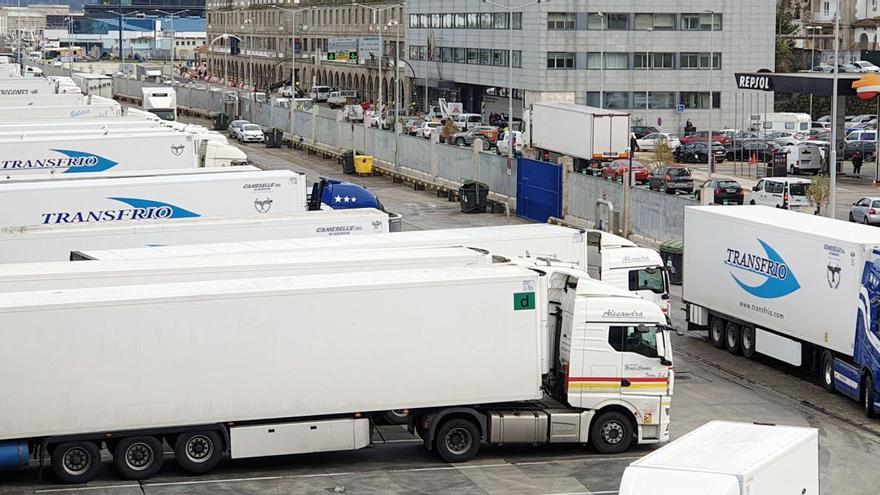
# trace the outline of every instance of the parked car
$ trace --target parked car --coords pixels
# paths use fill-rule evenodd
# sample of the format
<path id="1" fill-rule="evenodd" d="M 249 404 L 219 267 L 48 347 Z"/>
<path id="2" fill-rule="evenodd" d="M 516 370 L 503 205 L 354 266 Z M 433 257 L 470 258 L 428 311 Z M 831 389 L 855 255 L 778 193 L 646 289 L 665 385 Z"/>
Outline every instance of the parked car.
<path id="1" fill-rule="evenodd" d="M 696 131 L 680 138 L 681 145 L 684 145 L 700 141 L 704 142 L 708 141 L 709 131 Z M 730 139 L 728 136 L 717 131 L 713 131 L 712 136 L 712 140 L 726 146 L 730 143 Z"/>
<path id="2" fill-rule="evenodd" d="M 875 142 L 877 139 L 877 130 L 856 129 L 846 135 L 845 142 L 858 141 L 864 141 Z"/>
<path id="3" fill-rule="evenodd" d="M 362 106 L 358 104 L 349 104 L 344 106 L 342 111 L 345 119 L 347 122 L 363 123 L 365 117 L 364 110 Z"/>
<path id="4" fill-rule="evenodd" d="M 500 155 L 508 155 L 510 149 L 509 147 L 510 135 L 512 135 L 513 141 L 513 155 L 519 155 L 522 153 L 524 142 L 521 131 L 514 131 L 512 132 L 507 132 L 503 133 L 496 143 L 496 153 Z"/>
<path id="5" fill-rule="evenodd" d="M 816 65 L 813 69 L 813 72 L 816 72 L 831 73 L 834 71 L 834 67 L 832 65 L 824 64 L 818 64 L 820 65 Z"/>
<path id="6" fill-rule="evenodd" d="M 421 123 L 416 132 L 416 135 L 427 139 L 430 138 L 431 133 L 436 129 L 440 129 L 442 126 L 441 122 L 426 121 Z"/>
<path id="7" fill-rule="evenodd" d="M 483 139 L 482 150 L 488 150 L 498 141 L 498 132 L 497 127 L 485 125 L 471 127 L 469 130 L 455 133 L 452 138 L 452 143 L 459 146 L 472 146 L 476 138 Z"/>
<path id="8" fill-rule="evenodd" d="M 606 179 L 623 182 L 623 176 L 629 173 L 629 160 L 619 159 L 606 164 L 601 170 L 601 176 Z M 632 165 L 633 183 L 640 184 L 647 182 L 650 173 L 647 167 L 639 161 L 633 160 Z"/>
<path id="9" fill-rule="evenodd" d="M 826 122 L 814 121 L 811 124 L 811 128 L 814 129 L 825 130 L 829 130 L 831 129 L 831 125 L 830 121 Z"/>
<path id="10" fill-rule="evenodd" d="M 703 189 L 709 188 L 713 190 L 713 203 L 725 205 L 732 204 L 742 205 L 744 201 L 744 193 L 741 185 L 736 180 L 720 179 L 710 179 L 703 183 L 694 193 L 696 198 L 700 199 Z"/>
<path id="11" fill-rule="evenodd" d="M 774 141 L 778 146 L 787 146 L 796 144 L 805 139 L 807 136 L 801 133 L 786 131 L 777 131 L 766 134 L 765 139 Z"/>
<path id="12" fill-rule="evenodd" d="M 811 206 L 805 192 L 810 184 L 810 180 L 802 178 L 787 177 L 762 178 L 753 188 L 750 201 L 751 205 L 761 205 L 779 208 L 803 211 L 811 211 Z"/>
<path id="13" fill-rule="evenodd" d="M 880 224 L 880 197 L 865 197 L 852 204 L 849 215 L 849 221 L 863 223 L 867 225 L 876 225 Z"/>
<path id="14" fill-rule="evenodd" d="M 238 133 L 241 129 L 241 127 L 247 124 L 250 124 L 250 122 L 246 120 L 233 120 L 228 126 L 227 131 L 230 137 L 236 139 L 238 138 Z"/>
<path id="15" fill-rule="evenodd" d="M 236 137 L 239 143 L 256 142 L 261 143 L 265 140 L 265 136 L 261 127 L 256 124 L 247 123 L 241 126 L 241 127 L 236 133 Z"/>
<path id="16" fill-rule="evenodd" d="M 856 68 L 858 72 L 865 73 L 876 73 L 880 72 L 880 67 L 868 61 L 862 60 L 858 60 L 851 63 Z"/>
<path id="17" fill-rule="evenodd" d="M 635 125 L 631 127 L 631 132 L 635 135 L 636 139 L 640 139 L 650 134 L 657 133 L 660 131 L 657 128 L 652 126 Z"/>
<path id="18" fill-rule="evenodd" d="M 753 155 L 758 162 L 769 163 L 780 148 L 775 142 L 754 139 L 752 140 L 737 142 L 726 151 L 726 159 L 730 161 L 750 161 Z"/>
<path id="19" fill-rule="evenodd" d="M 694 184 L 693 178 L 689 169 L 681 166 L 667 166 L 663 165 L 654 169 L 648 176 L 648 183 L 649 189 L 674 194 L 680 192 L 689 194 L 693 192 Z"/>
<path id="20" fill-rule="evenodd" d="M 423 121 L 421 119 L 413 118 L 414 119 L 409 119 L 404 122 L 403 127 L 403 132 L 410 135 L 414 136 L 418 134 L 418 130 L 421 125 Z"/>
<path id="21" fill-rule="evenodd" d="M 682 145 L 677 135 L 655 132 L 636 139 L 637 151 L 654 151 L 658 144 L 665 143 L 672 151 Z"/>
<path id="22" fill-rule="evenodd" d="M 838 154 L 838 160 L 851 160 L 855 152 L 859 151 L 862 155 L 865 161 L 869 162 L 874 161 L 877 150 L 876 143 L 872 141 L 851 141 L 845 143 L 842 154 Z"/>
<path id="23" fill-rule="evenodd" d="M 708 146 L 706 142 L 700 141 L 684 145 L 683 144 L 672 153 L 677 163 L 708 163 Z M 713 159 L 715 163 L 722 163 L 726 158 L 726 150 L 724 146 L 716 142 L 712 146 Z"/>

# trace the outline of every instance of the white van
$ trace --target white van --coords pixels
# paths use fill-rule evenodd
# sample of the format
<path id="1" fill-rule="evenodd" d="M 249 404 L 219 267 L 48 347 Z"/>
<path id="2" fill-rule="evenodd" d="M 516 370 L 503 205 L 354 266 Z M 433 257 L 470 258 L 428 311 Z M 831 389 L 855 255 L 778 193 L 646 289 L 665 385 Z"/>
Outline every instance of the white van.
<path id="1" fill-rule="evenodd" d="M 762 178 L 753 188 L 750 201 L 750 205 L 761 205 L 803 212 L 812 213 L 813 208 L 806 196 L 807 189 L 810 184 L 810 180 L 802 178 L 784 177 Z"/>
<path id="2" fill-rule="evenodd" d="M 454 125 L 461 131 L 466 131 L 473 127 L 482 125 L 482 114 L 466 113 L 462 113 L 454 116 L 453 121 Z"/>
<path id="3" fill-rule="evenodd" d="M 358 103 L 358 95 L 356 91 L 350 90 L 343 90 L 339 91 L 332 91 L 326 101 L 331 108 L 340 108 L 348 105 L 352 105 Z"/>
<path id="4" fill-rule="evenodd" d="M 319 102 L 326 102 L 328 99 L 333 89 L 328 86 L 313 86 L 310 92 L 310 96 L 314 101 Z"/>
<path id="5" fill-rule="evenodd" d="M 803 142 L 783 147 L 780 151 L 786 154 L 787 164 L 787 169 L 790 175 L 795 175 L 803 172 L 812 173 L 817 173 L 821 170 L 823 155 L 820 145 L 808 142 Z"/>
<path id="6" fill-rule="evenodd" d="M 875 130 L 863 129 L 865 130 L 855 130 L 846 135 L 845 141 L 847 142 L 862 141 L 877 142 L 877 131 Z"/>
<path id="7" fill-rule="evenodd" d="M 777 113 L 755 114 L 750 117 L 750 126 L 752 131 L 772 132 L 781 131 L 793 132 L 801 135 L 798 139 L 805 139 L 809 134 L 812 124 L 810 115 L 805 113 L 793 113 L 785 112 L 783 113 Z"/>

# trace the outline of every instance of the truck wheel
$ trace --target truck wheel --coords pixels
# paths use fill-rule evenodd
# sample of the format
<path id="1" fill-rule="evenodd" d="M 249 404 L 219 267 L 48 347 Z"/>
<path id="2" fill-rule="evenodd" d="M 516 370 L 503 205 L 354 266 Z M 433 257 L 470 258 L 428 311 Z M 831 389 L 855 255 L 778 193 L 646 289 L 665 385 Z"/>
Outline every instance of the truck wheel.
<path id="1" fill-rule="evenodd" d="M 719 348 L 723 348 L 725 344 L 725 323 L 723 319 L 716 317 L 712 317 L 709 326 L 709 338 L 715 347 Z"/>
<path id="2" fill-rule="evenodd" d="M 823 386 L 828 392 L 833 393 L 835 392 L 833 364 L 833 357 L 830 351 L 825 350 L 822 355 L 820 374 L 821 381 Z"/>
<path id="3" fill-rule="evenodd" d="M 70 484 L 80 484 L 88 482 L 96 476 L 100 470 L 101 466 L 100 450 L 95 443 L 87 441 L 79 441 L 58 444 L 51 453 L 51 464 L 54 475 L 61 483 Z"/>
<path id="4" fill-rule="evenodd" d="M 164 457 L 163 444 L 158 438 L 151 436 L 127 437 L 119 441 L 114 450 L 114 463 L 117 471 L 124 479 L 135 480 L 147 479 L 155 475 L 162 466 Z"/>
<path id="5" fill-rule="evenodd" d="M 401 410 L 392 410 L 384 413 L 383 417 L 385 421 L 389 424 L 394 425 L 404 425 L 408 423 L 410 415 L 407 411 Z"/>
<path id="6" fill-rule="evenodd" d="M 755 331 L 753 327 L 749 326 L 743 326 L 741 332 L 741 348 L 743 356 L 749 358 L 753 358 L 755 354 Z"/>
<path id="7" fill-rule="evenodd" d="M 175 460 L 182 469 L 190 473 L 197 474 L 204 473 L 214 468 L 220 461 L 223 455 L 223 441 L 219 433 L 215 431 L 193 431 L 179 435 L 174 445 Z"/>
<path id="8" fill-rule="evenodd" d="M 436 450 L 442 459 L 450 463 L 464 462 L 473 459 L 476 455 L 480 447 L 480 436 L 479 431 L 472 421 L 461 418 L 455 418 L 444 423 L 436 433 L 435 444 Z"/>
<path id="9" fill-rule="evenodd" d="M 741 329 L 736 323 L 728 322 L 725 331 L 726 335 L 725 339 L 726 349 L 732 354 L 736 355 L 740 353 L 741 349 Z"/>
<path id="10" fill-rule="evenodd" d="M 616 411 L 608 411 L 599 415 L 593 422 L 590 433 L 591 443 L 598 452 L 602 454 L 616 454 L 621 453 L 627 450 L 631 444 L 633 439 L 633 430 L 631 420 L 625 415 Z"/>
<path id="11" fill-rule="evenodd" d="M 867 418 L 875 418 L 877 414 L 874 407 L 875 395 L 873 377 L 869 374 L 865 377 L 864 384 L 863 398 L 864 402 L 864 411 Z"/>
<path id="12" fill-rule="evenodd" d="M 485 151 L 489 151 L 491 147 L 491 145 L 488 140 L 483 140 L 482 145 L 482 149 Z"/>

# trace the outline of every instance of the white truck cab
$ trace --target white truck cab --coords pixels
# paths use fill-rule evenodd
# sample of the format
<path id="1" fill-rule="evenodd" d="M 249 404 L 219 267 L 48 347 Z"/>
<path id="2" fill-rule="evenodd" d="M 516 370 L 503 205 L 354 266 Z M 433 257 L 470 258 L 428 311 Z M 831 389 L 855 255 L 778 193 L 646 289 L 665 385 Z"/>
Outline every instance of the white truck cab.
<path id="1" fill-rule="evenodd" d="M 172 121 L 176 121 L 177 113 L 176 91 L 170 87 L 147 87 L 142 89 L 142 109 L 155 114 L 164 120 Z"/>

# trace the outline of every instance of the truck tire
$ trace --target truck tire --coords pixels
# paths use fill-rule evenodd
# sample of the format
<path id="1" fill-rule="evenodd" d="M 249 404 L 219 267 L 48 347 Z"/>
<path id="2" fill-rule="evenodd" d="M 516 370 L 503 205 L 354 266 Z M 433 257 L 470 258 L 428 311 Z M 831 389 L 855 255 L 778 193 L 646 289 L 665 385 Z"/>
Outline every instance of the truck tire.
<path id="1" fill-rule="evenodd" d="M 193 431 L 180 434 L 175 441 L 174 448 L 175 460 L 182 469 L 193 474 L 199 474 L 207 472 L 214 468 L 222 459 L 224 450 L 223 439 L 217 431 Z"/>
<path id="2" fill-rule="evenodd" d="M 479 450 L 481 438 L 478 428 L 472 421 L 462 418 L 454 418 L 444 423 L 437 431 L 435 439 L 435 449 L 442 459 L 450 463 L 464 462 L 473 459 Z"/>
<path id="3" fill-rule="evenodd" d="M 742 345 L 742 339 L 741 328 L 735 322 L 728 322 L 725 329 L 725 346 L 729 353 L 736 355 L 740 353 Z"/>
<path id="4" fill-rule="evenodd" d="M 633 427 L 630 418 L 618 411 L 608 411 L 598 415 L 591 426 L 590 437 L 593 446 L 600 454 L 617 454 L 626 451 L 630 446 L 633 440 Z"/>
<path id="5" fill-rule="evenodd" d="M 51 456 L 51 465 L 54 475 L 61 483 L 70 484 L 83 484 L 94 478 L 99 472 L 101 468 L 100 448 L 95 443 L 88 441 L 64 442 L 54 447 Z"/>
<path id="6" fill-rule="evenodd" d="M 725 321 L 718 317 L 711 317 L 709 325 L 709 338 L 713 345 L 718 348 L 723 348 L 725 344 Z"/>
<path id="7" fill-rule="evenodd" d="M 408 424 L 410 416 L 411 415 L 403 410 L 392 410 L 384 413 L 383 418 L 388 424 L 393 425 L 403 425 Z"/>
<path id="8" fill-rule="evenodd" d="M 120 476 L 129 480 L 141 480 L 148 479 L 155 475 L 162 466 L 164 458 L 164 451 L 162 441 L 154 436 L 138 436 L 125 438 L 119 441 L 114 450 L 113 456 L 116 469 Z"/>
<path id="9" fill-rule="evenodd" d="M 488 141 L 484 139 L 482 143 L 482 149 L 485 151 L 489 151 L 491 147 L 491 143 Z"/>
<path id="10" fill-rule="evenodd" d="M 833 372 L 833 357 L 830 351 L 825 350 L 822 355 L 820 373 L 820 380 L 823 387 L 830 393 L 834 393 L 835 389 Z"/>
<path id="11" fill-rule="evenodd" d="M 748 326 L 743 326 L 741 330 L 741 348 L 743 356 L 752 359 L 755 355 L 755 332 L 754 327 Z"/>
<path id="12" fill-rule="evenodd" d="M 866 417 L 871 418 L 877 417 L 877 413 L 874 407 L 875 395 L 873 377 L 868 373 L 864 379 L 863 404 Z"/>

